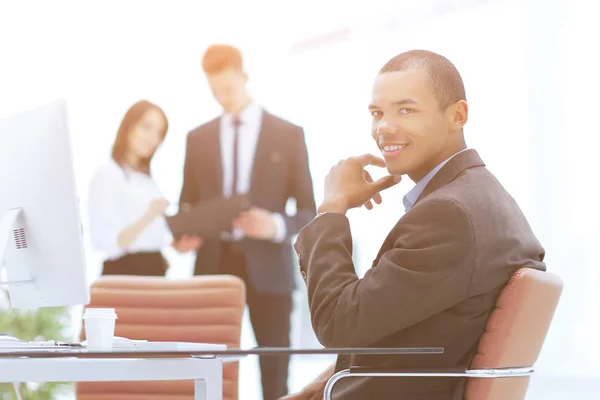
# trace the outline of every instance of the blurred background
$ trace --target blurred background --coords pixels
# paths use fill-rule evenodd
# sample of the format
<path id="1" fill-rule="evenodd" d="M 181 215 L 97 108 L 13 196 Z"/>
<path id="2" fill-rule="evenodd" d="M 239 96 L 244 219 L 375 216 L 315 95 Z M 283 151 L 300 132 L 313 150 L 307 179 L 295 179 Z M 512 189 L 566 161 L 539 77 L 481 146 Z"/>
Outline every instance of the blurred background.
<path id="1" fill-rule="evenodd" d="M 581 0 L 434 0 L 410 1 L 306 0 L 299 2 L 263 0 L 214 2 L 129 0 L 96 2 L 0 0 L 0 118 L 63 96 L 68 102 L 78 187 L 82 206 L 87 204 L 87 189 L 92 173 L 107 160 L 119 124 L 127 107 L 142 98 L 162 106 L 170 120 L 169 132 L 153 163 L 153 175 L 168 199 L 176 205 L 182 181 L 185 141 L 188 131 L 220 114 L 199 65 L 204 51 L 210 43 L 229 43 L 243 50 L 251 94 L 268 110 L 305 128 L 317 203 L 321 200 L 323 179 L 332 164 L 350 155 L 378 150 L 370 138 L 368 104 L 373 77 L 388 59 L 401 52 L 415 48 L 435 51 L 449 58 L 463 75 L 470 107 L 470 120 L 465 130 L 468 146 L 477 149 L 489 168 L 520 204 L 547 252 L 547 268 L 561 276 L 566 286 L 531 386 L 529 399 L 594 399 L 600 396 L 600 273 L 596 251 L 600 237 L 600 216 L 595 187 L 599 170 L 595 159 L 600 143 L 597 121 L 600 87 L 600 56 L 592 37 L 600 37 L 596 2 Z M 375 211 L 355 210 L 350 212 L 359 275 L 369 267 L 385 235 L 403 212 L 402 196 L 413 184 L 407 180 L 384 194 L 384 204 Z M 292 341 L 294 347 L 317 346 L 310 324 L 305 292 L 302 284 L 295 295 Z M 295 391 L 313 378 L 332 358 L 295 357 L 290 372 L 290 388 Z M 257 359 L 246 359 L 241 364 L 240 392 L 248 399 L 259 398 L 259 375 Z M 191 275 L 192 257 L 171 251 L 169 277 L 180 278 Z M 99 277 L 101 260 L 86 241 L 90 281 Z M 247 319 L 241 346 L 255 345 Z M 80 327 L 65 322 L 65 335 L 75 337 Z M 82 218 L 86 229 L 86 210 L 82 207 Z M 68 310 L 74 316 L 81 310 Z"/>

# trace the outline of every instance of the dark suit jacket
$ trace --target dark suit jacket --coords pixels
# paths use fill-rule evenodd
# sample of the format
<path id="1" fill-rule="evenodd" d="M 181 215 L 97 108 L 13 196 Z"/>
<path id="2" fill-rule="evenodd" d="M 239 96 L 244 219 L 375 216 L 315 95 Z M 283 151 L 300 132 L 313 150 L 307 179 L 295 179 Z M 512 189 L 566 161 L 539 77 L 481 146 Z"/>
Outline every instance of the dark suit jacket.
<path id="1" fill-rule="evenodd" d="M 253 206 L 283 214 L 286 222 L 286 238 L 282 244 L 264 240 L 243 239 L 241 244 L 244 248 L 248 270 L 248 278 L 255 289 L 261 292 L 277 294 L 289 294 L 295 288 L 290 238 L 315 216 L 315 201 L 303 129 L 268 113 L 264 112 L 253 165 L 249 197 Z M 217 197 L 223 197 L 222 178 L 222 167 L 220 145 L 220 117 L 195 129 L 188 134 L 184 172 L 184 180 L 180 198 L 180 204 L 187 203 L 193 205 Z M 194 274 L 217 274 L 222 241 L 214 238 L 205 240 L 197 255 Z M 286 202 L 292 197 L 296 200 L 297 212 L 295 216 L 286 216 L 285 211 Z"/>
<path id="2" fill-rule="evenodd" d="M 444 346 L 444 355 L 354 357 L 350 362 L 359 366 L 389 366 L 409 368 L 468 367 L 499 293 L 517 269 L 527 267 L 545 270 L 544 251 L 515 201 L 485 167 L 476 151 L 468 150 L 455 156 L 431 180 L 412 209 L 401 218 L 386 238 L 371 268 L 362 279 L 358 279 L 352 261 L 352 240 L 348 219 L 340 214 L 321 214 L 301 231 L 295 245 L 307 284 L 312 323 L 317 336 L 322 344 L 329 347 L 373 346 L 378 347 Z M 375 378 L 347 382 L 342 399 L 403 399 L 462 399 L 464 381 L 456 378 Z M 347 367 L 348 360 L 338 359 L 338 369 Z"/>

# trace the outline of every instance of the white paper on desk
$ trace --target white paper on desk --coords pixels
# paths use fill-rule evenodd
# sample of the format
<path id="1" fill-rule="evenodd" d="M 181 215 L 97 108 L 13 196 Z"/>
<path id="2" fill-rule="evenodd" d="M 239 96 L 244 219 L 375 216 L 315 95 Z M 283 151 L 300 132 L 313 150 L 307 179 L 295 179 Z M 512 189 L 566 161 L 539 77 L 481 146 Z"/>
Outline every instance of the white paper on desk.
<path id="1" fill-rule="evenodd" d="M 0 341 L 0 349 L 5 350 L 15 350 L 24 349 L 28 350 L 37 349 L 59 348 L 55 341 L 32 341 L 28 342 L 16 341 Z"/>
<path id="2" fill-rule="evenodd" d="M 226 350 L 228 346 L 219 344 L 218 344 L 183 342 L 154 342 L 134 341 L 132 344 L 120 343 L 112 348 L 116 350 L 123 349 L 131 350 L 133 348 L 139 351 L 212 351 L 210 350 L 219 351 Z"/>
<path id="3" fill-rule="evenodd" d="M 219 351 L 226 350 L 227 346 L 223 344 L 197 343 L 191 342 L 153 342 L 142 340 L 121 340 L 117 339 L 113 341 L 112 350 L 154 351 L 158 352 L 175 351 L 212 351 L 210 350 Z M 82 346 L 87 346 L 87 341 L 81 342 Z"/>

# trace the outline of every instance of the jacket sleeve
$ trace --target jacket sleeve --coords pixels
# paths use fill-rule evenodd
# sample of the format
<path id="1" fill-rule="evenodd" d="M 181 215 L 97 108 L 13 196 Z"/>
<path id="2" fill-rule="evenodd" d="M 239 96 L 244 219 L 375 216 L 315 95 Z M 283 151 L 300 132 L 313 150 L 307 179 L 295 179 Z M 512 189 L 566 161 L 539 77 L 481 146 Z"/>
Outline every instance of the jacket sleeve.
<path id="1" fill-rule="evenodd" d="M 361 280 L 357 277 L 352 260 L 352 240 L 349 223 L 346 217 L 340 214 L 325 214 L 315 219 L 301 231 L 295 244 L 303 274 L 306 278 L 312 323 L 316 335 L 324 346 L 333 347 L 367 346 L 396 332 L 413 325 L 457 304 L 466 298 L 474 262 L 474 240 L 468 216 L 459 204 L 453 200 L 437 198 L 431 201 L 423 201 L 403 217 L 392 231 L 387 239 L 392 243 Z"/>
<path id="2" fill-rule="evenodd" d="M 312 177 L 309 168 L 309 160 L 306 142 L 304 132 L 301 128 L 294 128 L 297 129 L 293 138 L 292 146 L 293 154 L 292 153 L 293 161 L 291 167 L 290 181 L 288 185 L 289 197 L 295 199 L 297 211 L 294 216 L 284 215 L 286 236 L 288 239 L 299 232 L 301 228 L 310 222 L 316 216 L 316 209 Z"/>

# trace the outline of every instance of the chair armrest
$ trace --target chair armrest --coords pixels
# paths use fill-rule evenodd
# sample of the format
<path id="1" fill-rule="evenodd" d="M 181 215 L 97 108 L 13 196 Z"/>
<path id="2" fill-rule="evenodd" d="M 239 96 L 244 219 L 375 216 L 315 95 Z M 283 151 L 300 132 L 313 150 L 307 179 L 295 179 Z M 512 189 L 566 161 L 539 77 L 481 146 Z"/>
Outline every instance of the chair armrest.
<path id="1" fill-rule="evenodd" d="M 534 371 L 533 367 L 528 367 L 493 369 L 469 370 L 458 368 L 442 368 L 438 369 L 434 368 L 418 369 L 394 368 L 360 367 L 352 367 L 349 369 L 343 370 L 336 373 L 327 381 L 324 391 L 323 400 L 331 400 L 332 393 L 334 385 L 340 380 L 344 378 L 355 377 L 452 377 L 457 378 L 461 377 L 476 378 L 504 378 L 526 376 L 531 375 Z"/>
<path id="2" fill-rule="evenodd" d="M 431 374 L 465 374 L 466 370 L 463 368 L 397 368 L 388 367 L 390 368 L 370 367 L 353 366 L 348 370 L 349 374 L 357 376 L 374 376 L 384 374 L 388 374 L 402 376 L 405 374 L 424 374 L 422 375 Z"/>

